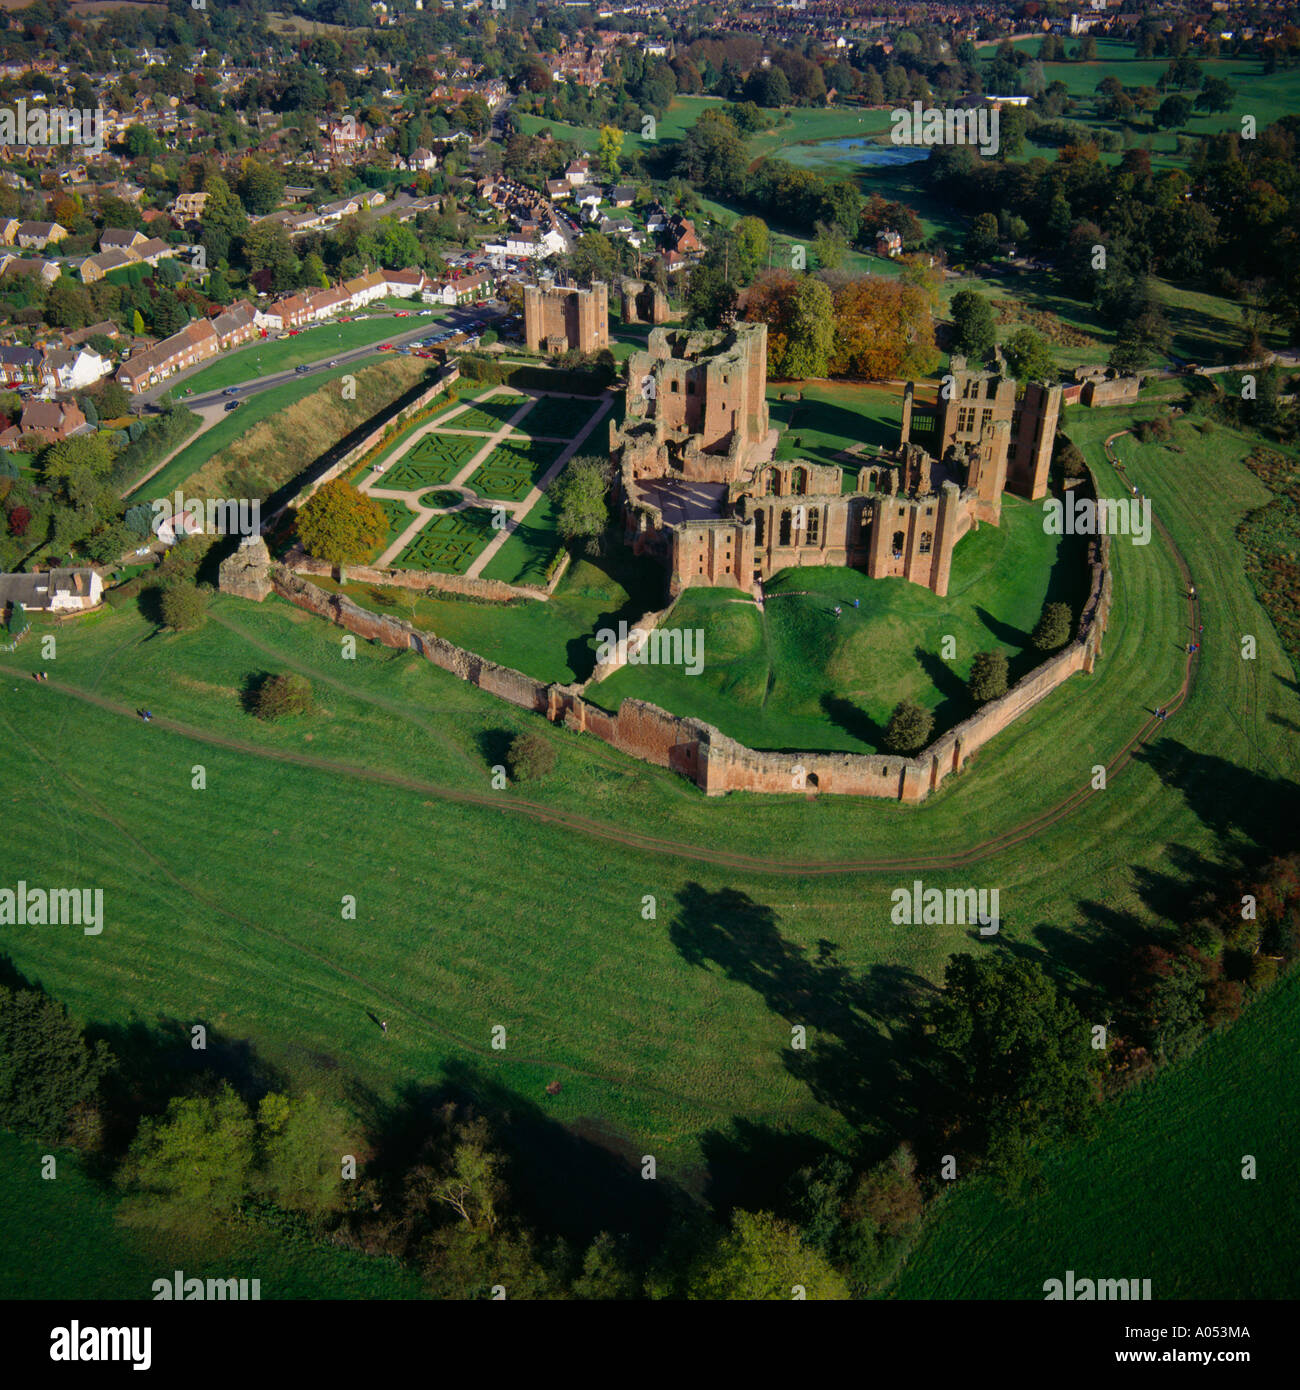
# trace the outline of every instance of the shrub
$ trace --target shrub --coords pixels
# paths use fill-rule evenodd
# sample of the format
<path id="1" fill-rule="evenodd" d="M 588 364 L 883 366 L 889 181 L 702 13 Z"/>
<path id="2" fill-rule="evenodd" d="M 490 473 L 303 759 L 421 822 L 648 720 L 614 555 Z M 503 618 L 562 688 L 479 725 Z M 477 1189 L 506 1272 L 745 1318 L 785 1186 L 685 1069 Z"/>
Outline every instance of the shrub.
<path id="1" fill-rule="evenodd" d="M 1007 656 L 1002 651 L 978 652 L 973 661 L 968 684 L 970 693 L 974 700 L 981 703 L 1000 697 L 1007 692 L 1009 680 Z"/>
<path id="2" fill-rule="evenodd" d="M 207 592 L 177 579 L 163 587 L 160 602 L 160 610 L 164 625 L 176 631 L 191 630 L 201 625 L 205 617 L 208 600 Z"/>
<path id="3" fill-rule="evenodd" d="M 891 751 L 905 754 L 914 752 L 924 747 L 930 736 L 933 726 L 933 713 L 910 701 L 904 700 L 897 705 L 890 716 L 884 735 L 885 746 Z"/>
<path id="4" fill-rule="evenodd" d="M 271 720 L 287 715 L 311 712 L 313 703 L 312 689 L 308 679 L 294 673 L 280 673 L 266 678 L 258 688 L 254 703 L 254 712 L 260 719 Z"/>
<path id="5" fill-rule="evenodd" d="M 552 743 L 540 734 L 531 732 L 514 736 L 507 754 L 507 766 L 513 781 L 535 780 L 551 772 L 557 758 Z"/>
<path id="6" fill-rule="evenodd" d="M 1068 642 L 1072 634 L 1073 616 L 1068 604 L 1061 602 L 1049 602 L 1045 606 L 1031 636 L 1031 644 L 1035 649 L 1046 652 L 1058 650 Z"/>

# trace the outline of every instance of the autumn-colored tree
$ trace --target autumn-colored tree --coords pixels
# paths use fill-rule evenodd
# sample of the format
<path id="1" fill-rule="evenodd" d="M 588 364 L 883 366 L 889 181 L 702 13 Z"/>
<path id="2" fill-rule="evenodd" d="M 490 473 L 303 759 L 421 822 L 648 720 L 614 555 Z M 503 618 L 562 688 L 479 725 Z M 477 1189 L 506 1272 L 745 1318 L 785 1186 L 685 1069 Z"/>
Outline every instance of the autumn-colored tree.
<path id="1" fill-rule="evenodd" d="M 929 294 L 922 285 L 876 277 L 866 277 L 841 284 L 834 292 L 834 346 L 830 369 L 832 375 L 848 375 L 878 379 L 900 376 L 914 377 L 928 374 L 937 362 Z"/>
<path id="2" fill-rule="evenodd" d="M 386 534 L 386 519 L 378 503 L 367 494 L 361 492 L 342 478 L 337 478 L 323 485 L 300 509 L 296 520 L 299 537 L 309 554 L 336 564 L 354 563 L 367 559 Z"/>
<path id="3" fill-rule="evenodd" d="M 751 290 L 746 302 L 745 316 L 750 321 L 762 321 L 768 325 L 768 372 L 775 379 L 797 379 L 825 376 L 829 370 L 834 334 L 832 297 L 829 288 L 818 279 L 777 271 L 760 279 Z"/>

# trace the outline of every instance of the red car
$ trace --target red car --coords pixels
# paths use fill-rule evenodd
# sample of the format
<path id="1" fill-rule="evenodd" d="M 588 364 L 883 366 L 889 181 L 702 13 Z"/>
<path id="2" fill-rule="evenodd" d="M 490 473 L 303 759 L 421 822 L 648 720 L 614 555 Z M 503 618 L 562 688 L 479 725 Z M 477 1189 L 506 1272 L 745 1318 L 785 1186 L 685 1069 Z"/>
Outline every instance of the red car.
<path id="1" fill-rule="evenodd" d="M 395 346 L 391 343 L 386 343 L 379 345 L 378 351 L 393 351 Z"/>
<path id="2" fill-rule="evenodd" d="M 395 311 L 394 316 L 397 317 L 411 317 L 411 311 Z"/>

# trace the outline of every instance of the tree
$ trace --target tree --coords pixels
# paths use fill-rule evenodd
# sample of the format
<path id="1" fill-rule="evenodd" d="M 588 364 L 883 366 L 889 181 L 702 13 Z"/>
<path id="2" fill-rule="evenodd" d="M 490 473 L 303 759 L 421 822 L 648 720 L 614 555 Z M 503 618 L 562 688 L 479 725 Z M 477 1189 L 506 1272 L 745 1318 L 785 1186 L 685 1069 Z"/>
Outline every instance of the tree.
<path id="1" fill-rule="evenodd" d="M 292 1100 L 274 1092 L 260 1100 L 257 1118 L 262 1160 L 254 1185 L 281 1208 L 315 1217 L 340 1208 L 345 1202 L 337 1156 L 350 1148 L 343 1116 L 311 1094 Z"/>
<path id="2" fill-rule="evenodd" d="M 1001 696 L 1007 692 L 1009 680 L 1007 655 L 1000 651 L 978 652 L 973 661 L 968 684 L 971 696 L 976 702 L 983 703 Z"/>
<path id="3" fill-rule="evenodd" d="M 553 496 L 559 534 L 566 544 L 571 545 L 581 542 L 592 545 L 603 535 L 609 523 L 607 496 L 610 477 L 609 461 L 592 455 L 581 455 L 570 460 L 554 487 Z"/>
<path id="4" fill-rule="evenodd" d="M 1047 342 L 1033 328 L 1023 327 L 1012 334 L 1002 346 L 1003 354 L 1009 373 L 1019 382 L 1041 381 L 1051 383 L 1057 379 L 1058 370 Z"/>
<path id="5" fill-rule="evenodd" d="M 1218 76 L 1211 76 L 1206 78 L 1194 102 L 1195 109 L 1211 114 L 1221 113 L 1230 109 L 1236 97 L 1236 90 L 1227 82 Z"/>
<path id="6" fill-rule="evenodd" d="M 934 721 L 932 712 L 907 699 L 898 703 L 892 712 L 884 733 L 883 740 L 886 748 L 895 753 L 910 754 L 923 748 L 930 738 Z"/>
<path id="7" fill-rule="evenodd" d="M 1171 94 L 1162 101 L 1154 114 L 1155 125 L 1163 130 L 1184 126 L 1192 114 L 1193 105 L 1190 99 L 1180 94 Z"/>
<path id="8" fill-rule="evenodd" d="M 976 263 L 988 260 L 996 253 L 999 242 L 997 217 L 991 213 L 981 213 L 974 219 L 967 233 L 964 245 L 964 256 L 969 263 Z"/>
<path id="9" fill-rule="evenodd" d="M 992 307 L 988 300 L 972 290 L 962 290 L 953 296 L 950 308 L 953 326 L 953 350 L 977 361 L 986 361 L 992 359 L 996 338 L 996 327 Z"/>
<path id="10" fill-rule="evenodd" d="M 834 346 L 835 328 L 831 290 L 822 281 L 806 276 L 795 276 L 781 272 L 762 277 L 750 291 L 746 312 L 749 320 L 766 322 L 769 328 L 768 347 L 768 373 L 779 380 L 826 376 Z"/>
<path id="11" fill-rule="evenodd" d="M 710 258 L 696 267 L 690 273 L 686 303 L 686 324 L 692 328 L 719 328 L 735 310 L 738 297 L 737 287 Z"/>
<path id="12" fill-rule="evenodd" d="M 735 125 L 724 112 L 709 110 L 687 131 L 681 142 L 676 168 L 680 176 L 718 196 L 737 195 L 744 190 L 748 163 L 744 143 Z"/>
<path id="13" fill-rule="evenodd" d="M 166 584 L 163 588 L 160 599 L 160 610 L 164 625 L 175 631 L 185 631 L 194 629 L 201 625 L 205 618 L 208 600 L 208 593 L 192 584 L 177 581 Z"/>
<path id="14" fill-rule="evenodd" d="M 848 248 L 846 239 L 838 227 L 820 222 L 817 225 L 813 249 L 819 268 L 827 270 L 838 269 L 842 263 Z"/>
<path id="15" fill-rule="evenodd" d="M 162 1118 L 145 1117 L 118 1174 L 118 1184 L 129 1193 L 182 1209 L 191 1220 L 219 1219 L 234 1213 L 248 1192 L 255 1155 L 256 1128 L 245 1102 L 224 1082 L 215 1097 L 173 1098 Z"/>
<path id="16" fill-rule="evenodd" d="M 297 531 L 308 553 L 336 565 L 361 562 L 369 557 L 387 533 L 387 521 L 376 500 L 357 489 L 342 478 L 335 478 L 318 489 L 297 513 Z"/>
<path id="17" fill-rule="evenodd" d="M 728 1300 L 790 1300 L 797 1286 L 805 1290 L 805 1298 L 823 1300 L 848 1300 L 850 1292 L 841 1275 L 830 1266 L 826 1259 L 804 1243 L 796 1226 L 767 1212 L 734 1211 L 730 1232 L 694 1264 L 687 1276 L 686 1297 L 693 1299 Z"/>
<path id="18" fill-rule="evenodd" d="M 546 775 L 553 769 L 556 759 L 554 747 L 550 741 L 538 733 L 530 732 L 514 736 L 510 744 L 506 761 L 512 780 L 519 781 L 535 780 Z"/>
<path id="19" fill-rule="evenodd" d="M 255 215 L 264 215 L 273 212 L 279 205 L 284 192 L 285 182 L 279 171 L 257 160 L 249 158 L 242 161 L 236 187 L 239 198 L 246 209 Z"/>
<path id="20" fill-rule="evenodd" d="M 612 182 L 617 181 L 621 166 L 620 162 L 624 141 L 624 132 L 614 125 L 602 125 L 599 130 L 598 145 L 598 153 L 601 164 L 607 178 Z"/>
<path id="21" fill-rule="evenodd" d="M 937 1129 L 972 1157 L 1013 1178 L 1024 1171 L 1032 1145 L 1088 1132 L 1098 1099 L 1094 1052 L 1090 1045 L 1090 1031 L 1073 1003 L 1063 997 L 1037 964 L 1014 955 L 973 955 L 963 953 L 949 958 L 941 995 L 927 1007 L 925 1019 L 944 1091 Z"/>
<path id="22" fill-rule="evenodd" d="M 258 718 L 269 721 L 283 716 L 310 712 L 313 705 L 312 687 L 306 678 L 295 673 L 278 673 L 267 677 L 258 685 L 254 701 L 254 712 Z"/>
<path id="23" fill-rule="evenodd" d="M 71 1117 L 79 1108 L 93 1106 L 113 1060 L 104 1042 L 91 1047 L 78 1026 L 67 1016 L 66 1008 L 37 990 L 0 988 L 0 1126 L 17 1133 L 56 1142 L 65 1137 Z M 18 604 L 13 605 L 22 625 L 26 621 Z"/>
<path id="24" fill-rule="evenodd" d="M 1039 651 L 1050 652 L 1063 647 L 1071 638 L 1073 626 L 1073 616 L 1070 606 L 1063 602 L 1048 602 L 1044 607 L 1040 617 L 1031 635 L 1031 645 Z"/>

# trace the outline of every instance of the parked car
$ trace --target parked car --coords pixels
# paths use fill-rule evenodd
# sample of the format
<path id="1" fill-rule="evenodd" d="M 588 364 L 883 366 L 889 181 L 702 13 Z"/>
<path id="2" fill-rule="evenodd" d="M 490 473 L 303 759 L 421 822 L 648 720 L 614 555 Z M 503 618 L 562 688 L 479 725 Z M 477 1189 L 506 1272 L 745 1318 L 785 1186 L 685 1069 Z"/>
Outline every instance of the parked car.
<path id="1" fill-rule="evenodd" d="M 294 368 L 295 374 L 303 374 L 309 372 L 311 369 L 308 364 L 299 364 Z"/>
<path id="2" fill-rule="evenodd" d="M 241 402 L 237 400 L 227 401 L 223 409 L 227 412 L 237 409 L 241 404 Z"/>
<path id="3" fill-rule="evenodd" d="M 339 364 L 337 359 L 331 359 L 327 365 L 331 368 L 335 367 Z"/>
<path id="4" fill-rule="evenodd" d="M 382 352 L 394 351 L 394 346 L 391 342 L 379 345 L 378 350 Z"/>

